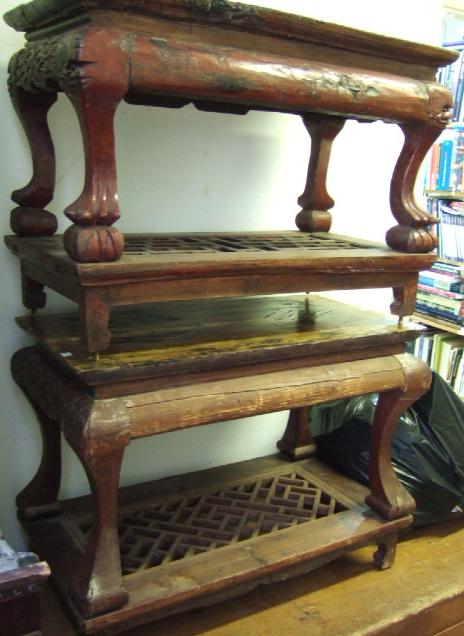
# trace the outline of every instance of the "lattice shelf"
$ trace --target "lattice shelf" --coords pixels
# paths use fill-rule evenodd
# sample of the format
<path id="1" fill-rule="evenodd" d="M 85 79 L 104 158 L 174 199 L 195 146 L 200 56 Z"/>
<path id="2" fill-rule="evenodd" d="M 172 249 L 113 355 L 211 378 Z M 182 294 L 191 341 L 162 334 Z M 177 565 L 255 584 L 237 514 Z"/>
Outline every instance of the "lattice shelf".
<path id="1" fill-rule="evenodd" d="M 278 532 L 291 527 L 341 512 L 347 509 L 337 499 L 312 483 L 308 479 L 296 472 L 291 471 L 282 475 L 275 475 L 244 481 L 218 489 L 212 489 L 121 513 L 119 520 L 120 549 L 123 571 L 125 575 L 190 557 L 238 542 Z M 82 549 L 86 542 L 90 529 L 89 519 L 76 519 L 68 522 L 68 530 Z"/>

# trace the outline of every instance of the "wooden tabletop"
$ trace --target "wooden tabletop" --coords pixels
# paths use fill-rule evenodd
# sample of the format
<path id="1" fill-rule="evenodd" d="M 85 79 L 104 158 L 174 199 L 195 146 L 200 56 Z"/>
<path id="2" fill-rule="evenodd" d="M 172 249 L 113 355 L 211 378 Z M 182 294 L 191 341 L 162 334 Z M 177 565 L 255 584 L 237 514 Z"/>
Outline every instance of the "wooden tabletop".
<path id="1" fill-rule="evenodd" d="M 414 326 L 400 327 L 394 318 L 340 303 L 320 296 L 292 295 L 156 303 L 116 309 L 112 312 L 110 326 L 113 336 L 111 346 L 98 357 L 81 349 L 78 314 L 40 315 L 17 318 L 18 325 L 33 335 L 69 372 L 88 384 L 103 384 L 122 379 L 137 379 L 220 369 L 273 361 L 286 361 L 343 352 L 347 357 L 350 351 L 397 345 L 417 336 L 422 328 Z"/>

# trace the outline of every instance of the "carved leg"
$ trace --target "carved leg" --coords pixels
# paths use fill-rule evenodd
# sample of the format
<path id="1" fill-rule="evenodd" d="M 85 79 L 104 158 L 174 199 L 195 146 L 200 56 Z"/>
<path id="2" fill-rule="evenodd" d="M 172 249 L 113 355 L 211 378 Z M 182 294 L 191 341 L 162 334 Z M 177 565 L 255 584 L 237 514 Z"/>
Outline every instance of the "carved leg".
<path id="1" fill-rule="evenodd" d="M 85 551 L 70 582 L 70 593 L 80 612 L 87 618 L 119 608 L 127 602 L 129 594 L 123 589 L 117 525 L 117 507 L 119 476 L 124 450 L 130 439 L 129 424 L 124 405 L 118 400 L 104 400 L 95 403 L 87 420 L 84 408 L 84 417 L 73 423 L 72 418 L 64 422 L 64 431 L 66 438 L 82 462 L 90 483 L 93 500 L 93 524 Z"/>
<path id="2" fill-rule="evenodd" d="M 84 188 L 77 200 L 65 209 L 66 216 L 75 224 L 67 229 L 64 236 L 64 246 L 70 256 L 79 262 L 100 262 L 119 260 L 125 245 L 123 235 L 111 225 L 120 217 L 117 188 L 114 128 L 114 116 L 118 105 L 124 95 L 125 89 L 116 81 L 115 86 L 101 83 L 94 78 L 94 82 L 83 80 L 78 84 L 65 88 L 79 118 L 84 145 L 86 166 Z"/>
<path id="3" fill-rule="evenodd" d="M 290 410 L 288 422 L 282 439 L 277 443 L 277 447 L 283 455 L 293 460 L 298 460 L 312 456 L 317 450 L 310 431 L 310 406 Z"/>
<path id="4" fill-rule="evenodd" d="M 11 363 L 11 370 L 14 379 L 27 396 L 37 415 L 41 430 L 42 440 L 42 457 L 40 465 L 35 475 L 28 485 L 17 495 L 16 502 L 19 516 L 23 519 L 37 518 L 57 512 L 59 508 L 58 499 L 61 477 L 61 438 L 57 412 L 46 406 L 41 406 L 39 401 L 42 396 L 42 388 L 47 387 L 47 376 L 43 372 L 41 367 L 38 377 L 44 384 L 36 395 L 31 384 L 31 378 L 35 378 L 38 369 L 36 365 L 37 355 L 34 348 L 26 348 L 16 353 L 13 357 Z"/>
<path id="5" fill-rule="evenodd" d="M 26 134 L 31 149 L 33 169 L 33 177 L 27 186 L 12 193 L 12 200 L 20 206 L 12 211 L 11 218 L 11 226 L 13 231 L 20 236 L 45 236 L 55 234 L 57 227 L 57 219 L 53 214 L 43 209 L 53 198 L 55 182 L 55 154 L 47 120 L 48 111 L 58 98 L 55 92 L 34 93 L 25 91 L 15 86 L 10 83 L 10 93 L 13 104 Z"/>
<path id="6" fill-rule="evenodd" d="M 396 358 L 401 361 L 405 379 L 405 385 L 404 390 L 398 389 L 381 393 L 378 402 L 375 413 L 372 430 L 370 454 L 369 474 L 371 493 L 366 499 L 366 503 L 386 519 L 393 519 L 401 517 L 413 511 L 415 507 L 414 499 L 403 486 L 394 473 L 391 461 L 391 442 L 400 416 L 429 388 L 431 381 L 431 373 L 429 368 L 422 362 L 408 353 Z"/>
<path id="7" fill-rule="evenodd" d="M 89 352 L 94 353 L 105 350 L 109 345 L 111 340 L 111 334 L 108 328 L 110 309 L 110 305 L 103 300 L 100 296 L 90 292 L 84 292 L 79 304 L 81 332 L 81 344 Z"/>
<path id="8" fill-rule="evenodd" d="M 24 520 L 43 517 L 59 511 L 58 497 L 61 479 L 61 438 L 59 424 L 48 416 L 40 407 L 33 405 L 40 423 L 43 447 L 41 462 L 36 474 L 29 484 L 17 495 L 16 502 L 19 517 Z"/>
<path id="9" fill-rule="evenodd" d="M 400 317 L 408 316 L 414 313 L 416 300 L 417 283 L 415 278 L 401 287 L 394 287 L 393 290 L 394 301 L 390 306 L 391 313 Z"/>
<path id="10" fill-rule="evenodd" d="M 374 563 L 379 569 L 383 570 L 391 568 L 394 563 L 396 555 L 396 549 L 398 538 L 398 534 L 392 534 L 384 539 L 383 541 L 378 544 L 378 548 L 374 555 Z"/>
<path id="11" fill-rule="evenodd" d="M 345 119 L 338 117 L 319 114 L 311 114 L 303 116 L 303 121 L 311 137 L 311 151 L 305 192 L 299 197 L 298 202 L 303 208 L 296 217 L 296 225 L 301 231 L 312 232 L 318 231 L 329 232 L 332 221 L 332 217 L 328 209 L 334 206 L 334 202 L 328 193 L 326 187 L 326 180 L 332 145 L 335 138 L 345 124 Z"/>
<path id="12" fill-rule="evenodd" d="M 432 124 L 410 124 L 401 126 L 405 137 L 404 144 L 395 168 L 391 182 L 390 199 L 392 213 L 399 224 L 388 231 L 386 237 L 386 242 L 392 249 L 409 252 L 430 252 L 437 246 L 437 237 L 427 228 L 430 224 L 438 222 L 415 203 L 414 188 L 418 171 L 428 151 L 443 130 L 443 126 Z"/>

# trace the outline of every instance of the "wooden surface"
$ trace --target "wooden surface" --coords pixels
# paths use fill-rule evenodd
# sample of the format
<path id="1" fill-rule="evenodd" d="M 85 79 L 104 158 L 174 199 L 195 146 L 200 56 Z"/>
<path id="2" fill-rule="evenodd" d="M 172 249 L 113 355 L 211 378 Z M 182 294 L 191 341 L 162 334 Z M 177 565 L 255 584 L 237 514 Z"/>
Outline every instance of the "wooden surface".
<path id="1" fill-rule="evenodd" d="M 441 48 L 411 43 L 399 39 L 366 32 L 351 28 L 319 21 L 310 18 L 253 6 L 249 3 L 234 4 L 221 0 L 214 0 L 209 3 L 193 0 L 189 2 L 178 0 L 150 0 L 142 4 L 133 0 L 100 0 L 91 3 L 87 0 L 33 0 L 8 11 L 3 18 L 8 24 L 19 31 L 32 30 L 48 23 L 60 21 L 68 15 L 86 11 L 91 8 L 110 9 L 117 11 L 127 11 L 159 17 L 165 17 L 247 30 L 259 31 L 267 34 L 293 38 L 298 41 L 315 42 L 337 39 L 337 48 L 366 52 L 377 52 L 381 44 L 384 56 L 403 61 L 404 50 L 408 50 L 408 57 L 418 63 L 446 64 L 455 58 L 453 52 Z"/>
<path id="2" fill-rule="evenodd" d="M 217 498 L 218 512 L 231 508 L 224 503 L 225 492 L 237 493 L 237 484 L 243 484 L 245 494 L 250 483 L 254 490 L 272 476 L 295 473 L 322 488 L 339 502 L 340 508 L 331 515 L 306 519 L 306 523 L 297 524 L 295 520 L 288 529 L 279 525 L 279 515 L 271 522 L 272 528 L 262 527 L 262 532 L 255 536 L 252 523 L 253 514 L 247 519 L 250 504 L 244 503 L 244 522 L 249 524 L 253 533 L 249 540 L 232 540 L 229 545 L 179 559 L 169 558 L 160 565 L 151 567 L 142 564 L 141 569 L 123 578 L 124 586 L 129 593 L 129 603 L 119 610 L 84 620 L 73 607 L 74 616 L 88 633 L 110 626 L 115 630 L 203 604 L 253 589 L 258 582 L 271 583 L 313 568 L 361 545 L 382 543 L 410 524 L 411 518 L 406 515 L 395 521 L 385 521 L 358 503 L 366 490 L 313 459 L 298 463 L 290 463 L 274 458 L 263 458 L 230 466 L 127 489 L 122 494 L 122 500 L 130 503 L 121 505 L 121 519 L 133 518 L 135 526 L 145 526 L 145 537 L 156 537 L 142 520 L 141 510 L 147 509 L 147 519 L 157 519 L 155 510 L 160 510 L 161 527 L 168 525 L 159 506 L 165 501 L 165 511 L 177 508 L 182 497 L 187 501 L 204 497 L 206 507 L 208 491 L 212 502 Z M 52 564 L 55 583 L 66 597 L 68 577 L 82 540 L 80 527 L 88 527 L 88 498 L 64 502 L 62 517 L 27 524 L 33 543 Z M 258 507 L 267 508 L 263 498 Z M 131 552 L 137 553 L 137 546 L 132 544 Z M 237 502 L 235 518 L 241 505 Z M 187 511 L 183 504 L 178 509 Z M 172 526 L 180 527 L 181 521 Z M 207 519 L 216 517 L 207 514 Z"/>
<path id="3" fill-rule="evenodd" d="M 464 531 L 461 519 L 413 531 L 398 544 L 395 567 L 381 573 L 369 566 L 372 558 L 372 548 L 364 548 L 343 556 L 312 574 L 299 576 L 282 583 L 276 582 L 271 586 L 262 586 L 247 594 L 246 599 L 239 597 L 207 608 L 199 609 L 124 632 L 125 636 L 151 636 L 155 633 L 161 636 L 276 636 L 306 633 L 314 636 L 462 636 L 464 624 L 464 571 L 459 556 L 464 550 Z M 51 593 L 49 589 L 43 597 L 44 617 L 43 636 L 75 636 L 76 632 Z"/>
<path id="4" fill-rule="evenodd" d="M 253 365 L 280 362 L 287 369 L 292 360 L 301 366 L 333 361 L 350 352 L 366 357 L 366 349 L 381 347 L 385 353 L 389 346 L 394 353 L 423 330 L 416 325 L 400 326 L 395 318 L 347 305 L 316 295 L 288 295 L 284 296 L 161 303 L 117 309 L 112 312 L 110 325 L 113 335 L 112 345 L 97 358 L 83 351 L 80 345 L 79 319 L 77 314 L 40 315 L 18 318 L 17 323 L 34 336 L 71 373 L 90 386 L 157 377 L 162 381 L 168 376 L 182 375 L 184 381 L 189 379 L 188 374 L 212 371 L 226 373 L 236 366 L 247 366 L 249 375 L 255 371 Z"/>

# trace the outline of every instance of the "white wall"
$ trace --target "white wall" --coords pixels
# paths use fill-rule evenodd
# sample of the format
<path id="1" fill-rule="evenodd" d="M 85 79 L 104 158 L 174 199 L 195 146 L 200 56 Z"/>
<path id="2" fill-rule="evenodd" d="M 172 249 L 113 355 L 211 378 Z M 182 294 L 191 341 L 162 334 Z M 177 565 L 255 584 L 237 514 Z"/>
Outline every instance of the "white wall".
<path id="1" fill-rule="evenodd" d="M 255 113 L 242 117 L 200 113 L 191 107 L 176 111 L 129 106 L 121 105 L 116 120 L 120 195 L 123 217 L 118 226 L 125 231 L 237 230 L 293 228 L 297 206 L 296 199 L 303 189 L 309 153 L 309 138 L 298 118 L 286 115 Z M 333 231 L 380 240 L 394 223 L 388 208 L 388 181 L 401 145 L 402 134 L 392 125 L 350 123 L 336 141 L 329 180 L 330 190 L 336 201 Z M 25 313 L 20 300 L 19 263 L 4 246 L 0 251 L 1 292 L 0 477 L 0 528 L 18 548 L 23 542 L 15 517 L 14 497 L 33 474 L 40 458 L 40 439 L 33 411 L 10 377 L 9 361 L 14 351 L 32 342 L 14 323 L 14 317 Z M 277 414 L 164 435 L 132 444 L 126 453 L 122 479 L 123 484 L 272 453 L 283 429 L 286 414 Z M 262 0 L 254 3 L 427 43 L 440 42 L 440 0 L 392 0 L 388 2 L 357 0 Z M 80 193 L 83 171 L 81 143 L 74 114 L 64 98 L 60 98 L 50 117 L 58 158 L 57 194 L 49 209 L 59 216 L 61 231 L 66 225 L 61 210 Z M 10 192 L 26 183 L 30 175 L 30 159 L 26 141 L 5 90 L 0 94 L 0 117 L 2 132 L 0 200 L 2 204 L 1 235 L 9 233 Z M 81 494 L 89 489 L 80 466 L 66 447 L 62 496 Z M 6 87 L 6 68 L 11 55 L 22 46 L 23 37 L 0 23 L 0 84 Z M 389 292 L 350 294 L 348 300 L 388 308 Z M 50 292 L 46 312 L 73 306 Z M 5 11 L 15 6 L 19 0 L 0 0 L 0 10 Z"/>

